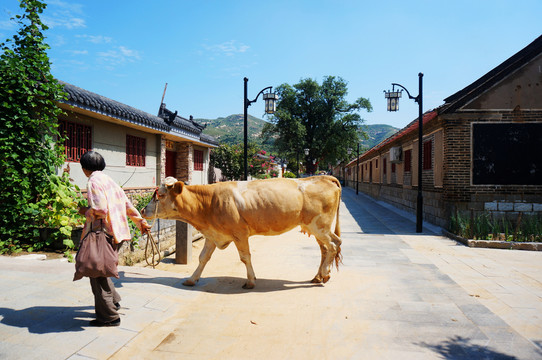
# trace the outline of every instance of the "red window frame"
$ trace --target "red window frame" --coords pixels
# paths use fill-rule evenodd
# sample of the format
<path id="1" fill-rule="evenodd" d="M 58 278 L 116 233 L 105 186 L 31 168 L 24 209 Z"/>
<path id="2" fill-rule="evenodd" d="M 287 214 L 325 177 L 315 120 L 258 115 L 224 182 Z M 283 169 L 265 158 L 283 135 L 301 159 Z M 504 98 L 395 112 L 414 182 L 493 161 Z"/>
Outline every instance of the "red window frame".
<path id="1" fill-rule="evenodd" d="M 89 126 L 65 120 L 59 120 L 59 133 L 66 137 L 64 144 L 64 152 L 66 156 L 66 161 L 71 162 L 78 162 L 84 153 L 92 149 L 92 128 Z"/>
<path id="2" fill-rule="evenodd" d="M 146 164 L 146 140 L 147 139 L 130 135 L 126 135 L 126 165 L 131 166 L 144 167 Z"/>
<path id="3" fill-rule="evenodd" d="M 406 172 L 410 172 L 411 170 L 411 164 L 412 154 L 412 150 L 410 149 L 411 150 L 406 150 L 404 153 L 404 171 Z"/>
<path id="4" fill-rule="evenodd" d="M 203 151 L 194 149 L 194 171 L 203 171 L 203 163 L 204 165 L 203 156 Z"/>
<path id="5" fill-rule="evenodd" d="M 431 170 L 432 168 L 432 140 L 429 140 L 423 143 L 423 170 Z"/>

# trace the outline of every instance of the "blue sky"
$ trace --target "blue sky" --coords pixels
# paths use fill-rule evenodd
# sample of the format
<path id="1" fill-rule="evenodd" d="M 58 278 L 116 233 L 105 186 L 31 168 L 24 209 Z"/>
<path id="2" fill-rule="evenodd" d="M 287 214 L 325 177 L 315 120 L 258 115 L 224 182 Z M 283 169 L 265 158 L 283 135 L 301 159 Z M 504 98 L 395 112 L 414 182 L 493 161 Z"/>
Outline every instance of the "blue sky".
<path id="1" fill-rule="evenodd" d="M 456 0 L 452 1 L 422 0 L 403 1 L 303 0 L 248 1 L 240 0 L 152 0 L 91 0 L 51 0 L 41 19 L 51 27 L 46 33 L 53 75 L 59 79 L 153 114 L 157 113 L 166 82 L 168 86 L 164 102 L 183 117 L 212 118 L 243 113 L 243 77 L 249 77 L 249 98 L 253 99 L 262 88 L 287 83 L 293 85 L 302 79 L 311 78 L 321 82 L 325 76 L 340 76 L 348 82 L 349 102 L 361 97 L 369 98 L 374 108 L 372 113 L 360 112 L 367 124 L 387 124 L 401 128 L 417 117 L 418 105 L 404 96 L 398 113 L 387 113 L 383 90 L 390 90 L 392 81 L 404 85 L 414 96 L 418 94 L 418 72 L 424 72 L 424 111 L 440 106 L 445 98 L 462 89 L 523 48 L 542 34 L 542 0 Z M 18 30 L 8 18 L 21 13 L 17 0 L 1 0 L 0 5 L 0 42 L 11 36 Z M 249 108 L 249 114 L 263 118 L 264 104 L 261 98 Z"/>

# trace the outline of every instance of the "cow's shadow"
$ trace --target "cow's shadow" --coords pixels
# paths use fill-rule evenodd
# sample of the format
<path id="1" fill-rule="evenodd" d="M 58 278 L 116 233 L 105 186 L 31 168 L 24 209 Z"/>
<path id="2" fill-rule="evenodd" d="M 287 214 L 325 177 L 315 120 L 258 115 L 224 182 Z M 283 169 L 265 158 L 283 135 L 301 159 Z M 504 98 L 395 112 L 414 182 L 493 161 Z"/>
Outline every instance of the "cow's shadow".
<path id="1" fill-rule="evenodd" d="M 191 287 L 183 286 L 186 289 L 190 291 L 196 291 L 220 294 L 227 294 L 262 293 L 293 290 L 303 288 L 321 287 L 324 285 L 311 283 L 310 280 L 304 281 L 292 281 L 281 279 L 273 279 L 257 278 L 255 287 L 252 289 L 244 289 L 243 286 L 246 282 L 246 278 L 221 276 L 217 277 L 201 278 L 196 285 Z"/>
<path id="2" fill-rule="evenodd" d="M 199 280 L 195 286 L 186 286 L 181 284 L 188 278 L 168 277 L 133 277 L 125 273 L 120 276 L 120 279 L 114 279 L 115 287 L 122 288 L 124 283 L 149 283 L 166 286 L 193 292 L 202 292 L 220 294 L 239 294 L 255 292 L 261 293 L 292 290 L 302 288 L 321 287 L 324 285 L 311 283 L 310 280 L 302 281 L 292 281 L 281 279 L 273 279 L 257 278 L 254 289 L 244 289 L 242 286 L 246 283 L 246 278 L 222 276 L 212 277 L 204 277 Z"/>

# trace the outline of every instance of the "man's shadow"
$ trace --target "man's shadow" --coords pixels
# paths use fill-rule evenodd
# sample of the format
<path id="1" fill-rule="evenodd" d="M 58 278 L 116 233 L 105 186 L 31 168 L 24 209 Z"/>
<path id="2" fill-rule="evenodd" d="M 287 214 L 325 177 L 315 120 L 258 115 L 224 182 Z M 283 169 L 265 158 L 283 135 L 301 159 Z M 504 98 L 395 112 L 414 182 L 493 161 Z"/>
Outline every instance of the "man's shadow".
<path id="1" fill-rule="evenodd" d="M 27 328 L 30 333 L 39 334 L 68 332 L 69 331 L 83 331 L 88 324 L 89 320 L 94 317 L 92 306 L 80 307 L 44 306 L 36 306 L 18 310 L 7 308 L 0 308 L 1 324 L 14 327 Z"/>

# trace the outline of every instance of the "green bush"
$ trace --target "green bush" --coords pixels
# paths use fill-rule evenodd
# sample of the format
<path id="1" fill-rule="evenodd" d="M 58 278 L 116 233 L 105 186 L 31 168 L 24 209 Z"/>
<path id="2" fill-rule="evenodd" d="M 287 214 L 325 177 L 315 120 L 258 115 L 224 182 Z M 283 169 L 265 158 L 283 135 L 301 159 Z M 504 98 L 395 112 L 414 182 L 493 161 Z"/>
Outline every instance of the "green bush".
<path id="1" fill-rule="evenodd" d="M 296 175 L 293 173 L 289 171 L 285 171 L 283 175 L 284 178 L 296 178 Z"/>

